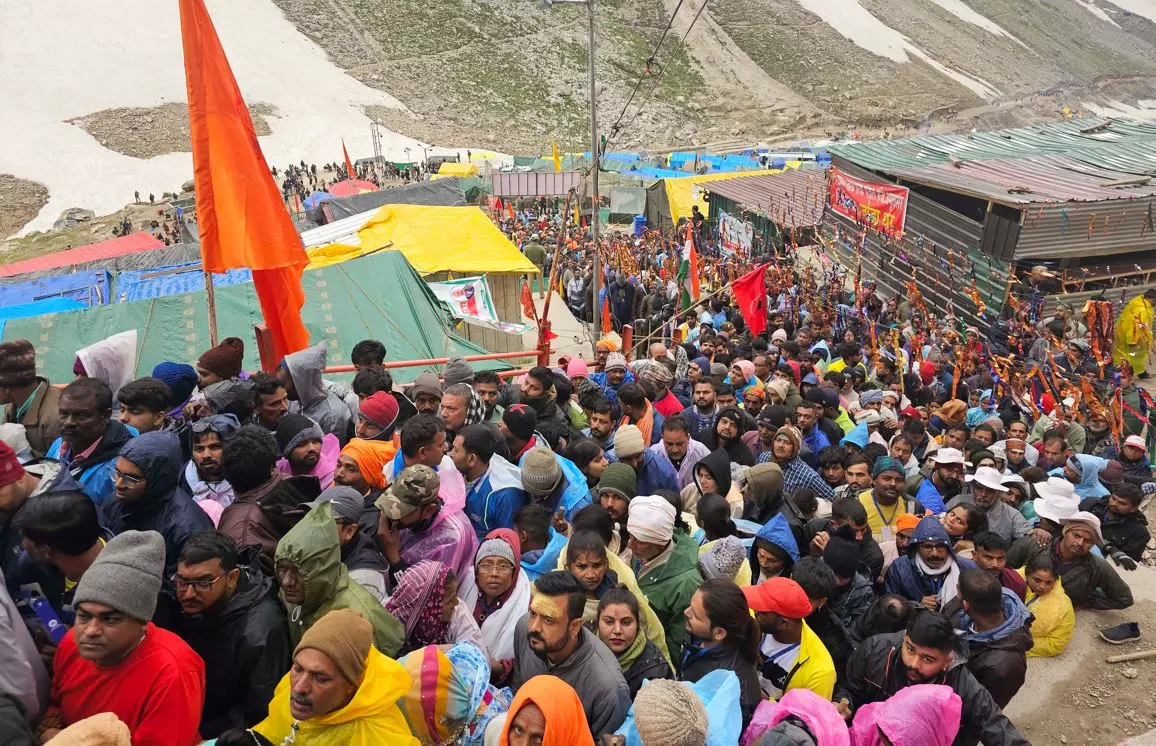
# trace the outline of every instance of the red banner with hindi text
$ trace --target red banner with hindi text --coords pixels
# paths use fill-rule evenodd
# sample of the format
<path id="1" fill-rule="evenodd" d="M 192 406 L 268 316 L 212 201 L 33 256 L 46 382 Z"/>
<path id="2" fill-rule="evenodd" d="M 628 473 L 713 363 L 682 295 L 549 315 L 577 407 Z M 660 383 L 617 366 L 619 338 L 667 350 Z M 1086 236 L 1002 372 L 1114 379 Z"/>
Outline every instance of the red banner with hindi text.
<path id="1" fill-rule="evenodd" d="M 850 176 L 832 167 L 828 173 L 829 205 L 833 211 L 857 223 L 861 222 L 885 234 L 896 235 L 903 232 L 909 193 L 909 188 L 887 184 L 864 181 Z"/>

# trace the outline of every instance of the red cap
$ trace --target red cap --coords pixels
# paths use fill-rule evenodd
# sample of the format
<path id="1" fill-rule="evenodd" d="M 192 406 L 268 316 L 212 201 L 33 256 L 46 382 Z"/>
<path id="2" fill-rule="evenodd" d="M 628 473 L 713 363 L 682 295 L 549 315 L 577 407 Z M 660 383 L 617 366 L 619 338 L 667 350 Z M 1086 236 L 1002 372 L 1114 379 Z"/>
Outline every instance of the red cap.
<path id="1" fill-rule="evenodd" d="M 360 405 L 360 414 L 380 427 L 388 429 L 394 425 L 399 413 L 399 405 L 397 401 L 390 393 L 383 391 L 378 391 L 362 401 Z"/>
<path id="2" fill-rule="evenodd" d="M 803 619 L 812 613 L 811 603 L 802 587 L 795 581 L 788 578 L 773 577 L 755 586 L 742 587 L 742 590 L 751 609 L 756 612 L 772 612 L 789 619 Z"/>
<path id="3" fill-rule="evenodd" d="M 920 419 L 922 418 L 922 416 L 918 409 L 913 406 L 909 406 L 901 410 L 900 415 L 911 418 Z"/>
<path id="4" fill-rule="evenodd" d="M 14 451 L 7 443 L 0 441 L 0 487 L 4 487 L 14 483 L 24 477 L 25 471 Z"/>

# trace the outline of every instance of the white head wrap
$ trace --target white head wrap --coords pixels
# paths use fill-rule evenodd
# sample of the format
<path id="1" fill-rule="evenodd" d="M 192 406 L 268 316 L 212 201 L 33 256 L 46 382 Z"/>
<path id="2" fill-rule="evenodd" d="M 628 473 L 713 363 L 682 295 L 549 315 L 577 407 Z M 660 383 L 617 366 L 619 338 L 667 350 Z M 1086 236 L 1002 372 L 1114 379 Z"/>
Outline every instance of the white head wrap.
<path id="1" fill-rule="evenodd" d="M 676 515 L 675 509 L 664 497 L 653 495 L 636 497 L 629 502 L 628 533 L 639 541 L 663 545 L 672 539 Z"/>

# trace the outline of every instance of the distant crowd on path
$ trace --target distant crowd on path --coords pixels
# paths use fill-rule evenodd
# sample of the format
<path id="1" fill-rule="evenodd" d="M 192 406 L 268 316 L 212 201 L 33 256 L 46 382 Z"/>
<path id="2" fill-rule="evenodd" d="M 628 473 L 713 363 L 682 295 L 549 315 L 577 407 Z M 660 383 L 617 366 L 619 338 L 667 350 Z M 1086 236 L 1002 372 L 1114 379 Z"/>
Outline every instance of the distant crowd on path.
<path id="1" fill-rule="evenodd" d="M 326 342 L 287 355 L 272 372 L 245 372 L 243 341 L 228 337 L 191 365 L 172 360 L 135 379 L 136 350 L 119 335 L 78 350 L 73 380 L 61 389 L 38 373 L 35 349 L 27 339 L 0 343 L 0 572 L 0 742 L 6 743 L 268 744 L 460 743 L 465 744 L 861 744 L 1016 746 L 1029 743 L 1002 712 L 1023 684 L 1031 656 L 1061 655 L 1074 632 L 1074 609 L 1125 609 L 1134 602 L 1123 572 L 1141 560 L 1150 535 L 1140 505 L 1156 488 L 1141 419 L 1147 406 L 1126 359 L 1105 377 L 1130 406 L 1115 419 L 1091 397 L 1055 397 L 1090 370 L 1075 315 L 1042 324 L 1041 376 L 1012 385 L 991 375 L 1000 355 L 977 330 L 916 327 L 891 300 L 830 296 L 805 270 L 769 280 L 765 331 L 755 334 L 727 294 L 682 316 L 681 344 L 654 343 L 632 361 L 613 336 L 598 341 L 594 358 L 570 357 L 509 382 L 458 357 L 400 387 L 385 367 L 386 343 L 365 339 L 349 352 L 357 372 L 349 386 L 325 379 Z M 703 269 L 715 288 L 726 285 L 726 258 Z M 863 314 L 829 314 L 839 304 Z"/>

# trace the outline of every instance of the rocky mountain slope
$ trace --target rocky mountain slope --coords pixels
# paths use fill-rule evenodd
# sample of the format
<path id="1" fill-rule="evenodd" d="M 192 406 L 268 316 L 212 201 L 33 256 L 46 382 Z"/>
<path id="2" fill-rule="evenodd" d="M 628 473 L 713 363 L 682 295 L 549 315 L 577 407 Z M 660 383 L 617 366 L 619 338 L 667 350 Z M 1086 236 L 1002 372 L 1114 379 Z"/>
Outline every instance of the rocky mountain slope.
<path id="1" fill-rule="evenodd" d="M 603 129 L 619 124 L 611 147 L 721 141 L 851 129 L 880 129 L 942 122 L 956 126 L 1012 124 L 1055 115 L 1060 108 L 1152 98 L 1150 81 L 1156 80 L 1156 5 L 1152 0 L 710 0 L 684 0 L 652 68 L 662 76 L 643 80 L 633 105 L 618 117 L 678 1 L 597 0 L 599 104 Z M 509 150 L 542 150 L 555 136 L 570 148 L 585 142 L 586 15 L 582 6 L 558 5 L 543 11 L 531 0 L 274 0 L 292 22 L 353 76 L 400 99 L 408 109 L 371 112 L 388 128 L 435 143 L 468 141 Z"/>

